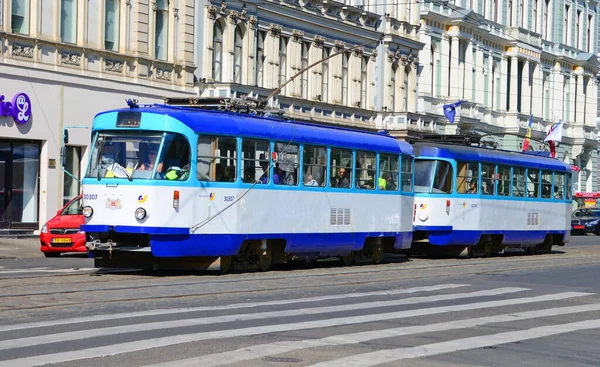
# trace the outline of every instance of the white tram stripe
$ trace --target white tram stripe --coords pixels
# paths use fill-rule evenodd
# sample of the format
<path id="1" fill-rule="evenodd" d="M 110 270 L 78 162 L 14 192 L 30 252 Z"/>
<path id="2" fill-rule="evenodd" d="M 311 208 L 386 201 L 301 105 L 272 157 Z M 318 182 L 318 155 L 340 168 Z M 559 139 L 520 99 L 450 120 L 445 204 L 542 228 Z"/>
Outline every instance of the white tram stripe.
<path id="1" fill-rule="evenodd" d="M 213 340 L 244 336 L 250 336 L 278 332 L 303 330 L 355 324 L 436 314 L 506 306 L 560 300 L 593 295 L 593 293 L 573 292 L 562 293 L 539 296 L 508 299 L 467 304 L 427 308 L 379 314 L 373 314 L 351 317 L 344 317 L 333 319 L 253 327 L 205 332 L 156 338 L 96 347 L 81 350 L 35 356 L 3 361 L 0 362 L 0 367 L 11 367 L 16 366 L 23 367 L 103 357 L 151 349 L 204 340 Z"/>
<path id="2" fill-rule="evenodd" d="M 212 367 L 285 353 L 297 350 L 317 347 L 346 345 L 367 342 L 379 339 L 409 335 L 471 328 L 493 323 L 510 322 L 584 312 L 600 311 L 600 303 L 586 305 L 564 307 L 497 315 L 493 316 L 431 324 L 408 327 L 402 327 L 338 335 L 317 339 L 309 339 L 271 343 L 251 346 L 231 351 L 211 354 L 198 357 L 152 365 L 151 367 L 193 367 L 197 366 Z"/>
<path id="3" fill-rule="evenodd" d="M 37 322 L 0 326 L 0 332 L 4 332 L 14 330 L 20 330 L 81 323 L 142 317 L 206 311 L 217 311 L 268 306 L 287 305 L 292 304 L 314 302 L 339 299 L 347 299 L 365 297 L 407 294 L 422 292 L 429 292 L 471 286 L 467 284 L 440 284 L 440 285 L 417 287 L 404 289 L 343 294 L 323 296 L 318 296 L 284 300 L 248 303 L 241 303 L 225 305 L 184 308 L 166 309 L 158 309 L 146 311 L 133 312 L 101 315 Z"/>
<path id="4" fill-rule="evenodd" d="M 314 315 L 327 313 L 405 305 L 480 297 L 493 296 L 529 290 L 526 288 L 507 287 L 503 288 L 464 293 L 417 297 L 387 301 L 378 301 L 300 309 L 277 311 L 268 311 L 253 313 L 226 315 L 164 321 L 83 330 L 0 341 L 0 350 L 24 347 L 96 337 L 154 330 L 160 330 L 201 325 L 205 325 L 248 320 L 257 320 L 281 317 L 289 317 L 305 315 Z"/>
<path id="5" fill-rule="evenodd" d="M 350 367 L 357 366 L 361 367 L 372 366 L 389 362 L 394 362 L 399 360 L 433 356 L 467 350 L 517 342 L 572 332 L 600 328 L 600 319 L 595 319 L 563 324 L 544 326 L 523 330 L 499 333 L 459 339 L 407 348 L 401 348 L 386 350 L 381 350 L 347 357 L 335 360 L 318 363 L 309 367 Z"/>

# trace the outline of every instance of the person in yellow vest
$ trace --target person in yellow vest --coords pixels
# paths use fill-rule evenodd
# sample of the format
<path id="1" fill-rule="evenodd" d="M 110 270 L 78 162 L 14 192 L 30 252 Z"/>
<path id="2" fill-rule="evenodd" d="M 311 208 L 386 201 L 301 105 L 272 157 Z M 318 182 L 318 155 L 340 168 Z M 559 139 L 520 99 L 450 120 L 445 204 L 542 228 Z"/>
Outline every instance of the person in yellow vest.
<path id="1" fill-rule="evenodd" d="M 387 188 L 387 177 L 389 176 L 386 171 L 378 180 L 378 185 L 380 190 L 386 190 Z"/>

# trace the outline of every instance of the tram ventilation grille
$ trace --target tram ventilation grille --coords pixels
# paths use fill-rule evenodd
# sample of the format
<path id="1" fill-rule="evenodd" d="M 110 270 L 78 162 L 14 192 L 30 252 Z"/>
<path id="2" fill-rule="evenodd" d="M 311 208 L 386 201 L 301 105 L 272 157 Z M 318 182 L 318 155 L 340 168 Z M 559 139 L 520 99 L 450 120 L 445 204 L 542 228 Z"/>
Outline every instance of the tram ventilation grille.
<path id="1" fill-rule="evenodd" d="M 539 213 L 528 213 L 527 218 L 527 225 L 530 226 L 538 226 L 539 224 Z"/>
<path id="2" fill-rule="evenodd" d="M 351 221 L 351 212 L 350 208 L 331 208 L 330 211 L 330 225 L 350 225 Z"/>

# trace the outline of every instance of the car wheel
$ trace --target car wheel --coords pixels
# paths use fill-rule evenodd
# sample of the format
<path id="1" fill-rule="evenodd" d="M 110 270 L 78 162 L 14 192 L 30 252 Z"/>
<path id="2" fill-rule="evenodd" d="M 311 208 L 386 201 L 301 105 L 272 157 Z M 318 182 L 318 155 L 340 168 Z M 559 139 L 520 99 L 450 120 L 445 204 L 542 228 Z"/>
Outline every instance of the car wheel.
<path id="1" fill-rule="evenodd" d="M 56 252 L 46 252 L 44 253 L 45 257 L 50 258 L 60 257 L 60 253 Z"/>

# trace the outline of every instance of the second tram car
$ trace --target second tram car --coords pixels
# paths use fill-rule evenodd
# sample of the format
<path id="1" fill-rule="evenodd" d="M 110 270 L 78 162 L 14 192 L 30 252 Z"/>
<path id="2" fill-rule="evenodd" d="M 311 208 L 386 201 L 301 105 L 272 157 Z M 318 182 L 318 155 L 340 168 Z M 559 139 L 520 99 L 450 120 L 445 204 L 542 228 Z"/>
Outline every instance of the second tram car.
<path id="1" fill-rule="evenodd" d="M 83 184 L 84 216 L 88 247 L 98 267 L 153 268 L 185 268 L 227 271 L 232 267 L 269 269 L 272 264 L 297 259 L 311 260 L 326 257 L 340 257 L 346 265 L 361 261 L 379 263 L 384 252 L 409 248 L 412 241 L 413 167 L 413 147 L 386 135 L 265 118 L 247 114 L 163 105 L 138 106 L 132 102 L 130 108 L 98 113 L 93 123 L 91 155 Z"/>
<path id="2" fill-rule="evenodd" d="M 571 190 L 571 167 L 559 160 L 533 154 L 469 146 L 449 145 L 421 142 L 415 144 L 415 163 L 414 242 L 412 251 L 419 251 L 434 255 L 457 255 L 467 248 L 470 256 L 479 257 L 495 255 L 507 247 L 520 247 L 532 254 L 550 252 L 553 245 L 564 245 L 570 238 Z"/>

